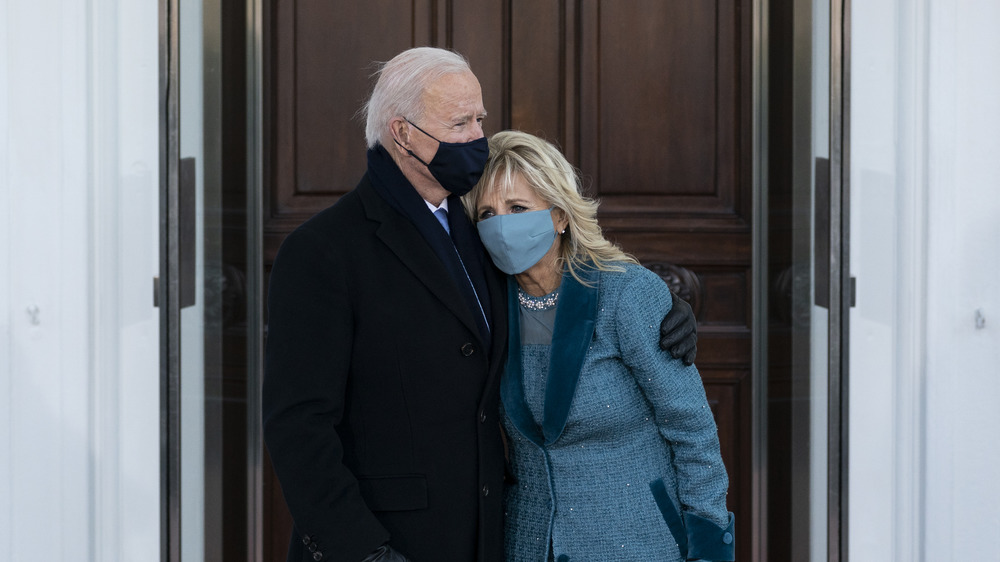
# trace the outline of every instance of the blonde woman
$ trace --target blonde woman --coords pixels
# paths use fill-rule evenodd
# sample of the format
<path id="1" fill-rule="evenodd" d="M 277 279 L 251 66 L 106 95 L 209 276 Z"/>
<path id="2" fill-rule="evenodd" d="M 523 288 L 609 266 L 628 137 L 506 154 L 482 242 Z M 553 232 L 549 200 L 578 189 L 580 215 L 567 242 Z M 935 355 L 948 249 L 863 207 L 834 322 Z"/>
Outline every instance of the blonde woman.
<path id="1" fill-rule="evenodd" d="M 604 238 L 596 219 L 597 203 L 582 196 L 576 172 L 557 149 L 542 138 L 510 130 L 489 138 L 490 155 L 482 179 L 462 201 L 494 263 L 508 275 L 508 358 L 501 386 L 503 421 L 510 447 L 510 467 L 515 481 L 505 491 L 505 554 L 508 561 L 734 560 L 733 515 L 726 510 L 727 474 L 722 462 L 715 425 L 697 369 L 662 352 L 657 345 L 658 326 L 673 304 L 666 283 Z"/>

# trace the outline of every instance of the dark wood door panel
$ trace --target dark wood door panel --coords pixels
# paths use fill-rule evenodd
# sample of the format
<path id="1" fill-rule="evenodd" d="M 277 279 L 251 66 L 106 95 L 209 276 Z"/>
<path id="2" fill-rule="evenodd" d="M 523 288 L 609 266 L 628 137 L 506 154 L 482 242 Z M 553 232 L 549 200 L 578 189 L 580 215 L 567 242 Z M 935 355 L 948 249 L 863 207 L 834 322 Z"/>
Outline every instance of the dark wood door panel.
<path id="1" fill-rule="evenodd" d="M 752 417 L 751 202 L 751 13 L 749 0 L 574 0 L 566 2 L 540 2 L 533 0 L 373 0 L 363 3 L 340 0 L 287 0 L 271 2 L 264 25 L 268 50 L 265 83 L 265 271 L 288 232 L 353 188 L 365 169 L 364 126 L 355 116 L 371 85 L 372 61 L 384 61 L 410 46 L 433 45 L 456 49 L 468 58 L 483 88 L 487 135 L 506 128 L 525 130 L 555 142 L 581 171 L 587 191 L 601 200 L 600 222 L 609 236 L 662 276 L 694 307 L 699 321 L 699 365 L 718 425 L 720 441 L 730 478 L 729 508 L 737 513 L 741 535 L 736 559 L 750 559 Z M 265 518 L 273 527 L 266 541 L 281 541 L 290 533 L 290 520 L 270 471 Z M 273 559 L 283 559 L 284 543 L 266 545 Z"/>
<path id="2" fill-rule="evenodd" d="M 682 2 L 640 1 L 599 2 L 591 1 L 563 3 L 512 2 L 510 54 L 510 127 L 538 134 L 556 143 L 582 171 L 585 185 L 602 199 L 602 223 L 608 228 L 625 228 L 639 220 L 644 231 L 688 229 L 749 232 L 750 197 L 751 81 L 750 5 L 748 1 L 711 2 L 692 0 Z"/>
<path id="3" fill-rule="evenodd" d="M 495 117 L 487 122 L 487 132 L 503 129 L 502 103 L 505 87 L 503 40 L 505 2 L 498 0 L 479 0 L 456 3 L 423 0 L 403 3 L 393 0 L 373 0 L 363 3 L 347 0 L 290 0 L 271 3 L 264 29 L 269 41 L 265 92 L 266 108 L 266 176 L 268 180 L 264 222 L 266 264 L 272 260 L 285 235 L 317 211 L 328 206 L 355 186 L 366 168 L 364 125 L 358 113 L 369 91 L 376 61 L 386 61 L 405 49 L 421 45 L 450 45 L 467 56 L 479 76 L 487 104 L 496 104 Z"/>
<path id="4" fill-rule="evenodd" d="M 749 2 L 691 0 L 676 2 L 645 1 L 605 2 L 583 2 L 580 18 L 580 168 L 592 180 L 602 200 L 602 213 L 609 218 L 639 215 L 662 218 L 659 229 L 669 229 L 686 215 L 698 221 L 699 232 L 736 227 L 749 231 L 749 136 L 742 133 L 750 127 L 749 114 L 744 111 L 750 96 L 749 33 Z"/>
<path id="5" fill-rule="evenodd" d="M 729 476 L 728 507 L 736 516 L 737 547 L 736 560 L 750 560 L 752 536 L 750 532 L 752 521 L 750 509 L 752 493 L 752 480 L 748 477 L 752 472 L 752 426 L 750 422 L 752 409 L 751 375 L 749 369 L 732 370 L 728 369 L 700 368 L 710 406 L 716 419 L 722 456 Z"/>

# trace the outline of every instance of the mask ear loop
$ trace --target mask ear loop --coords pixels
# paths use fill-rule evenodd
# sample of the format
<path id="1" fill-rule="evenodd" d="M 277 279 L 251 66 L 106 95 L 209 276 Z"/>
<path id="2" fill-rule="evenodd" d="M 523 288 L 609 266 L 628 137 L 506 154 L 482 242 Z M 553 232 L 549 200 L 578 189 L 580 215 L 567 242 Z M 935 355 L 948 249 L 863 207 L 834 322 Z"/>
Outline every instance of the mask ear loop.
<path id="1" fill-rule="evenodd" d="M 417 160 L 426 167 L 429 167 L 429 164 L 416 155 L 413 151 L 405 147 L 393 136 L 393 141 L 401 148 L 406 151 L 409 155 Z M 404 118 L 407 123 L 426 135 L 440 144 L 442 143 L 437 139 L 425 131 L 408 119 Z"/>
<path id="2" fill-rule="evenodd" d="M 426 167 L 429 167 L 429 163 L 425 162 L 420 158 L 411 150 L 405 147 L 401 144 L 393 137 L 394 142 L 409 154 L 409 155 L 417 160 Z"/>

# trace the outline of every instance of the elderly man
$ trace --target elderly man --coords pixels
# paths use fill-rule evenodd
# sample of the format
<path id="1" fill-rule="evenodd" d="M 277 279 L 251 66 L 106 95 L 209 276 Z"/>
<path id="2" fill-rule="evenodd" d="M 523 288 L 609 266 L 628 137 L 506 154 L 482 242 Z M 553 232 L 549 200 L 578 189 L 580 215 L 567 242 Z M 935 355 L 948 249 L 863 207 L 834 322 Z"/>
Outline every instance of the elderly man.
<path id="1" fill-rule="evenodd" d="M 401 53 L 383 66 L 367 106 L 368 171 L 354 190 L 292 232 L 279 250 L 270 279 L 268 338 L 263 400 L 264 436 L 295 525 L 287 560 L 336 560 L 493 561 L 502 559 L 502 510 L 504 451 L 498 419 L 498 387 L 506 351 L 507 324 L 504 279 L 490 262 L 458 198 L 479 181 L 488 152 L 481 123 L 486 114 L 478 81 L 461 55 L 435 48 L 416 48 Z M 693 360 L 694 338 L 690 309 L 681 306 L 664 321 L 664 347 Z"/>

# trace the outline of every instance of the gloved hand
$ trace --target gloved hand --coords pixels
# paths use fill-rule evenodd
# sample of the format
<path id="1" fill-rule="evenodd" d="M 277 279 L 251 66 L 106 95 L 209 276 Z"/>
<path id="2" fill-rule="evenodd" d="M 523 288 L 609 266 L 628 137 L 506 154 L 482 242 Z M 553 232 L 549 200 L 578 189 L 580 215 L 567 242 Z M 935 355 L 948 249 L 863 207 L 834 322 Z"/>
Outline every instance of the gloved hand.
<path id="1" fill-rule="evenodd" d="M 384 544 L 361 561 L 362 562 L 411 562 L 410 560 L 387 544 Z"/>
<path id="2" fill-rule="evenodd" d="M 661 349 L 668 351 L 674 358 L 682 360 L 685 365 L 693 365 L 697 351 L 697 323 L 690 305 L 676 294 L 672 293 L 673 306 L 661 323 L 660 330 L 661 335 L 660 344 Z"/>

